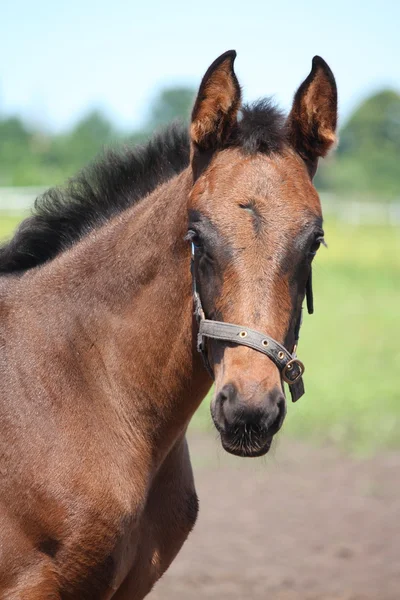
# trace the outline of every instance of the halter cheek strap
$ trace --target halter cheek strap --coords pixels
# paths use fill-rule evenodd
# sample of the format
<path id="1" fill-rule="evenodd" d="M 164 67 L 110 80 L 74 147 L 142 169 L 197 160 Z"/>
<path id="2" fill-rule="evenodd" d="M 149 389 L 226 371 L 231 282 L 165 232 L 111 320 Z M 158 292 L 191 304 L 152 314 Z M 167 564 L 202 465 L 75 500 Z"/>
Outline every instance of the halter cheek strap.
<path id="1" fill-rule="evenodd" d="M 303 364 L 296 356 L 296 351 L 302 319 L 302 310 L 295 326 L 295 344 L 292 354 L 277 341 L 265 334 L 247 327 L 215 320 L 206 319 L 197 287 L 195 269 L 195 256 L 196 248 L 192 243 L 192 253 L 191 268 L 193 288 L 194 310 L 198 325 L 197 348 L 202 355 L 205 366 L 211 377 L 215 377 L 208 356 L 207 339 L 214 339 L 234 344 L 243 345 L 255 350 L 267 356 L 276 365 L 280 372 L 282 380 L 289 385 L 292 401 L 296 402 L 305 392 L 302 378 L 305 368 Z M 313 313 L 311 273 L 306 288 L 308 312 Z"/>

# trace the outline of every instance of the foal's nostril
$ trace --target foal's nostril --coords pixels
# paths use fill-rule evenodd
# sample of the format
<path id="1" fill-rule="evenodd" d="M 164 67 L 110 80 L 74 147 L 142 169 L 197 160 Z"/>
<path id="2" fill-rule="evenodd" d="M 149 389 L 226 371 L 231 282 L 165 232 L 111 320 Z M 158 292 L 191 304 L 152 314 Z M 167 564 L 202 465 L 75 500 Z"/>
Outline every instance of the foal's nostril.
<path id="1" fill-rule="evenodd" d="M 231 383 L 225 385 L 217 395 L 212 406 L 212 413 L 214 421 L 220 431 L 225 430 L 227 422 L 229 422 L 233 419 L 238 393 L 236 386 Z"/>
<path id="2" fill-rule="evenodd" d="M 237 389 L 235 385 L 231 383 L 229 383 L 224 386 L 217 396 L 217 402 L 224 404 L 226 401 L 233 402 L 237 399 L 238 394 Z"/>
<path id="3" fill-rule="evenodd" d="M 271 418 L 268 419 L 269 423 L 268 422 L 267 428 L 271 435 L 275 435 L 280 429 L 282 425 L 287 412 L 286 407 L 286 403 L 284 395 L 279 392 L 279 396 L 274 399 L 275 407 L 276 405 L 276 410 L 273 421 L 271 423 Z"/>

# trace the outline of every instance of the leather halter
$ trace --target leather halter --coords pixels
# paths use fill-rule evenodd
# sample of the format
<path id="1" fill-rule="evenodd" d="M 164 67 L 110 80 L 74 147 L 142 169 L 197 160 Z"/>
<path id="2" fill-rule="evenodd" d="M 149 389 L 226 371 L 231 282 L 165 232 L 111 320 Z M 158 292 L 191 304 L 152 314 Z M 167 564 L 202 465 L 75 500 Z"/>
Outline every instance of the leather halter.
<path id="1" fill-rule="evenodd" d="M 197 345 L 197 350 L 201 353 L 205 367 L 214 380 L 214 374 L 208 356 L 207 339 L 209 338 L 235 344 L 247 346 L 267 356 L 276 365 L 280 372 L 282 380 L 288 383 L 293 403 L 297 401 L 305 392 L 302 376 L 305 369 L 304 365 L 296 356 L 296 351 L 302 319 L 302 308 L 295 327 L 295 342 L 292 354 L 281 344 L 269 336 L 263 333 L 244 326 L 214 320 L 206 319 L 197 287 L 195 267 L 196 246 L 191 242 L 191 268 L 194 305 L 194 312 L 198 326 Z M 313 299 L 311 270 L 306 287 L 307 306 L 309 314 L 313 314 Z"/>

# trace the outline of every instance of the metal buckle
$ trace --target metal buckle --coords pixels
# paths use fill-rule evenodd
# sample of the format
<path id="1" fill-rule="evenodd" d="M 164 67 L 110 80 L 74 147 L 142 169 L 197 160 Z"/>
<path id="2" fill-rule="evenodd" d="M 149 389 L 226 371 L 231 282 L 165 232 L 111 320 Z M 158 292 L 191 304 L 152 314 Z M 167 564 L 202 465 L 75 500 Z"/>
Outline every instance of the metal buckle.
<path id="1" fill-rule="evenodd" d="M 305 370 L 304 364 L 297 358 L 294 358 L 288 362 L 285 366 L 282 371 L 282 378 L 288 385 L 292 385 L 298 381 L 302 376 Z M 295 365 L 297 365 L 299 369 L 299 373 L 296 375 L 294 379 L 288 376 L 288 372 L 290 373 Z"/>

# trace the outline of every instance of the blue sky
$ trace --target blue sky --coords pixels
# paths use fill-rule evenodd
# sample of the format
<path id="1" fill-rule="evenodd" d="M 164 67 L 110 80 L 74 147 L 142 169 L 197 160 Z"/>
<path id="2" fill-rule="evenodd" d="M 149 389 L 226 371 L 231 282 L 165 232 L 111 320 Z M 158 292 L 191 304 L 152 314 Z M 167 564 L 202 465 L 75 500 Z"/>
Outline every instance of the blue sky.
<path id="1" fill-rule="evenodd" d="M 337 79 L 342 122 L 359 101 L 369 93 L 385 85 L 400 91 L 400 0 L 334 1 L 313 0 L 239 1 L 204 0 L 200 2 L 147 0 L 1 0 L 0 25 L 0 113 L 16 114 L 54 130 L 63 130 L 93 107 L 100 108 L 122 128 L 135 128 L 145 119 L 147 108 L 159 87 L 176 84 L 197 85 L 210 62 L 226 49 L 235 48 L 238 53 L 236 68 L 247 101 L 272 93 L 285 109 L 289 107 L 294 91 L 309 71 L 313 55 L 320 54 L 330 65 Z"/>

